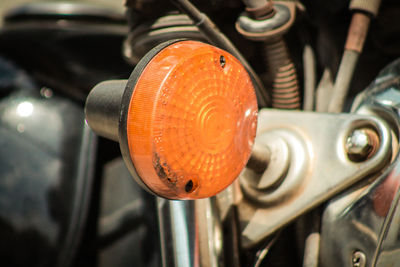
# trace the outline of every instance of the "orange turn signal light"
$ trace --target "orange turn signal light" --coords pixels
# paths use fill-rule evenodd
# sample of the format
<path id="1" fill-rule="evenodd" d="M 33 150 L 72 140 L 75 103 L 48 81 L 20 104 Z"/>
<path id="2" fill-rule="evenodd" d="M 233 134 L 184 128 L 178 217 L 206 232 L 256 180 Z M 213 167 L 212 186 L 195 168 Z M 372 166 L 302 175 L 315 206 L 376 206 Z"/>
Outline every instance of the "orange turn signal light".
<path id="1" fill-rule="evenodd" d="M 119 128 L 118 137 L 124 158 L 134 177 L 148 190 L 160 196 L 171 199 L 195 199 L 209 197 L 217 194 L 231 184 L 237 177 L 248 161 L 255 136 L 257 120 L 257 103 L 254 89 L 248 73 L 237 59 L 225 51 L 201 42 L 176 40 L 159 45 L 148 53 L 136 66 L 124 89 L 120 106 Z M 86 108 L 88 121 L 91 126 L 89 116 L 89 95 Z"/>

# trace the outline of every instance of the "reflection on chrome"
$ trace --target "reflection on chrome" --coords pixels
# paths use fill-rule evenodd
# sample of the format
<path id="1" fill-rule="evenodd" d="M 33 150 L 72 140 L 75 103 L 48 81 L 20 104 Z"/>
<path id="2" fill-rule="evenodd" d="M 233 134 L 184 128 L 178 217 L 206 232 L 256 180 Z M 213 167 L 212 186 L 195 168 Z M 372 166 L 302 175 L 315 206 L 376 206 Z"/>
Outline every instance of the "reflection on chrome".
<path id="1" fill-rule="evenodd" d="M 17 114 L 22 117 L 27 117 L 31 115 L 32 115 L 33 111 L 33 104 L 31 102 L 25 101 L 21 103 L 17 106 Z"/>

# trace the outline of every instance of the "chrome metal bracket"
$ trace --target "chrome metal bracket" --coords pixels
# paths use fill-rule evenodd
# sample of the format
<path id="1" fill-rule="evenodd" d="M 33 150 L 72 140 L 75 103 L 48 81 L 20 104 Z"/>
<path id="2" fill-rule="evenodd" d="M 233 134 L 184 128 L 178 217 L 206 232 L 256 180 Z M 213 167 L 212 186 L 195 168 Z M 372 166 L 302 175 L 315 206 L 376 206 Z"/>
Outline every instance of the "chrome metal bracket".
<path id="1" fill-rule="evenodd" d="M 380 170 L 390 160 L 391 142 L 391 136 L 389 128 L 385 122 L 376 117 L 353 114 L 331 114 L 264 109 L 259 112 L 256 146 L 265 145 L 280 152 L 278 158 L 274 158 L 274 151 L 271 151 L 269 165 L 264 173 L 260 175 L 259 183 L 255 183 L 254 172 L 248 168 L 243 171 L 239 179 L 243 195 L 242 199 L 238 202 L 239 218 L 242 237 L 242 246 L 247 247 L 252 246 L 305 212 L 320 204 L 361 179 Z M 361 128 L 369 128 L 375 130 L 379 137 L 379 146 L 374 154 L 367 160 L 360 162 L 352 161 L 346 154 L 346 139 L 355 130 Z M 279 163 L 281 170 L 270 170 Z"/>
<path id="2" fill-rule="evenodd" d="M 320 259 L 324 259 L 321 263 L 321 267 L 333 267 L 340 266 L 347 267 L 354 266 L 354 256 L 358 251 L 365 255 L 366 265 L 375 267 L 398 266 L 400 255 L 400 170 L 399 138 L 400 134 L 400 60 L 398 59 L 382 70 L 368 88 L 358 94 L 352 106 L 352 112 L 360 114 L 372 115 L 383 119 L 390 125 L 392 132 L 392 158 L 390 164 L 374 175 L 373 179 L 366 180 L 332 198 L 327 204 L 322 214 L 321 220 Z"/>

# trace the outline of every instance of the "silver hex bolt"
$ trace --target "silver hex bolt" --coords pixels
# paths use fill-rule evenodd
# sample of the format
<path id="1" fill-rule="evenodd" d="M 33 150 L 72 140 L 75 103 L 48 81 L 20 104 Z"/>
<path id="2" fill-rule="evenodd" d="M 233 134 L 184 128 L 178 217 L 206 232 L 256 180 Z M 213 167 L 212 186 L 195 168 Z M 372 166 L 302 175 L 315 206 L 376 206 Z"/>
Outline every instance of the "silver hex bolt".
<path id="1" fill-rule="evenodd" d="M 367 128 L 360 128 L 362 129 L 357 129 L 352 132 L 348 137 L 346 141 L 346 149 L 349 159 L 353 161 L 358 162 L 364 161 L 371 157 L 376 151 L 379 144 L 379 138 L 378 134 L 374 130 Z"/>

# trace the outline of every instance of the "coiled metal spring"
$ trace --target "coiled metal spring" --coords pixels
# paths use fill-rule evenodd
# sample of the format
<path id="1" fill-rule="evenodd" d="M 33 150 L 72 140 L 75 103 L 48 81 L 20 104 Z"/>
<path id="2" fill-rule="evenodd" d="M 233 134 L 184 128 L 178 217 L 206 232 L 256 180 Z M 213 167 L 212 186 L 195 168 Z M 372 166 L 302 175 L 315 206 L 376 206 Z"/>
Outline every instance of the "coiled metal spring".
<path id="1" fill-rule="evenodd" d="M 264 53 L 265 59 L 268 65 L 272 80 L 272 108 L 291 109 L 300 109 L 300 98 L 298 80 L 295 66 L 290 57 L 288 49 L 285 42 L 282 38 L 278 38 L 276 41 L 265 43 L 265 48 Z"/>

